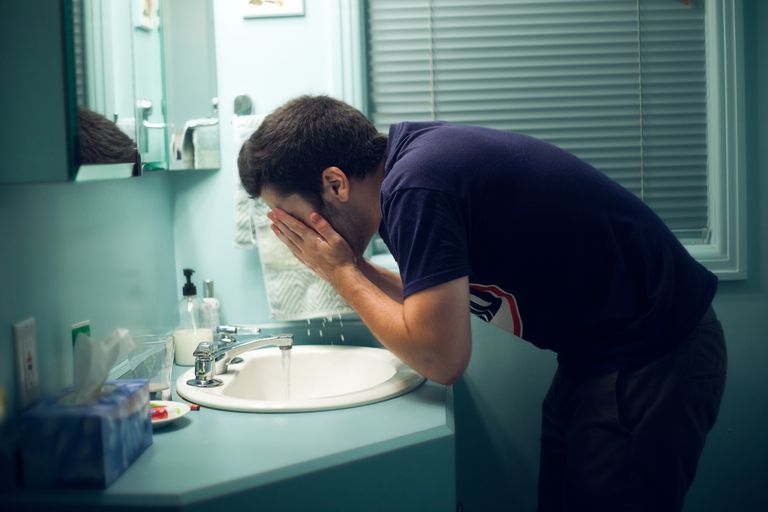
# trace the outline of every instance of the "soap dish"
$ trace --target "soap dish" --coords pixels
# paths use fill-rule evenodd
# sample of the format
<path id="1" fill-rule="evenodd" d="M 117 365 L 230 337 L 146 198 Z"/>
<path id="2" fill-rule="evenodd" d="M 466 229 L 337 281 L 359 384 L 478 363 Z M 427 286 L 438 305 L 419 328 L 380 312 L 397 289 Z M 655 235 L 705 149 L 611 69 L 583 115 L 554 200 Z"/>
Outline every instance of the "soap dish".
<path id="1" fill-rule="evenodd" d="M 150 411 L 152 425 L 156 428 L 168 425 L 190 412 L 190 406 L 184 403 L 172 401 L 152 400 L 150 403 Z"/>

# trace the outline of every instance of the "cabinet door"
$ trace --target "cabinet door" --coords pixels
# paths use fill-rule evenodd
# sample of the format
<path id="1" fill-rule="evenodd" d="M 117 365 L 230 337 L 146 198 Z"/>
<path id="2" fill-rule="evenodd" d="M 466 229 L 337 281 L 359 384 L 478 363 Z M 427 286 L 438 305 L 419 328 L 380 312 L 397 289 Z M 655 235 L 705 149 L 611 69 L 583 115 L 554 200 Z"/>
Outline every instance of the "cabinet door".
<path id="1" fill-rule="evenodd" d="M 65 57 L 66 53 L 64 32 L 65 2 L 47 2 L 42 7 L 39 2 L 15 1 L 1 1 L 0 6 L 0 67 L 4 76 L 0 82 L 0 112 L 2 116 L 2 134 L 0 138 L 0 184 L 63 181 L 71 179 L 74 163 L 74 128 L 72 116 L 75 104 L 69 105 Z"/>

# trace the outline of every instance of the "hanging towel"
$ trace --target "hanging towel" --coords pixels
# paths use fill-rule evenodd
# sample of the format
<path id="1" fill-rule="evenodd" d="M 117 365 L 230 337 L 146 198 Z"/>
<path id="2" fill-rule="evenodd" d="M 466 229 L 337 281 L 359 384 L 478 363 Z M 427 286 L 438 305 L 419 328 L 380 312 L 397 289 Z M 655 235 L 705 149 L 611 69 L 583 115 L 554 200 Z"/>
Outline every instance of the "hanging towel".
<path id="1" fill-rule="evenodd" d="M 242 186 L 236 162 L 242 145 L 258 127 L 263 119 L 261 115 L 245 115 L 233 117 L 235 145 L 235 161 L 233 177 L 234 188 L 235 220 L 235 246 L 245 248 L 254 248 L 257 242 L 256 237 L 254 203 Z"/>
<path id="2" fill-rule="evenodd" d="M 192 133 L 193 160 L 195 169 L 218 169 L 220 165 L 219 130 L 218 124 L 198 126 Z"/>
<path id="3" fill-rule="evenodd" d="M 220 167 L 219 128 L 217 118 L 206 118 L 204 119 L 194 119 L 186 122 L 184 127 L 176 132 L 172 139 L 172 150 L 175 160 L 180 164 L 180 168 L 201 169 L 216 169 Z"/>
<path id="4" fill-rule="evenodd" d="M 243 188 L 235 164 L 235 245 L 239 247 L 258 247 L 271 317 L 276 320 L 302 320 L 320 317 L 330 317 L 353 312 L 329 284 L 321 279 L 299 261 L 271 230 L 271 222 L 266 216 L 270 208 L 260 199 L 252 200 Z M 236 154 L 238 154 L 241 146 L 259 126 L 263 116 L 244 115 L 234 117 Z"/>

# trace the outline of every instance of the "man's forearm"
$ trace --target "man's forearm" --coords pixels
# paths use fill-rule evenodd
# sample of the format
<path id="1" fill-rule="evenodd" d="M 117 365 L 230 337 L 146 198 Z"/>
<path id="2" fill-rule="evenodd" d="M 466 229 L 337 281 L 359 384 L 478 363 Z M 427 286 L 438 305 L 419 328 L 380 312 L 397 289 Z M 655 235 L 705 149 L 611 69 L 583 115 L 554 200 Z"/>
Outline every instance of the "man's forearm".
<path id="1" fill-rule="evenodd" d="M 399 274 L 388 270 L 365 259 L 361 259 L 358 264 L 358 267 L 365 276 L 368 279 L 388 296 L 397 302 L 402 304 L 403 300 L 403 285 Z"/>
<path id="2" fill-rule="evenodd" d="M 463 371 L 467 363 L 471 346 L 469 328 L 468 298 L 458 299 L 458 306 L 435 295 L 446 291 L 438 287 L 415 298 L 410 298 L 408 303 L 404 304 L 391 297 L 369 279 L 358 266 L 348 265 L 335 270 L 331 283 L 336 290 L 357 313 L 376 338 L 401 359 L 429 379 L 446 384 L 452 383 Z M 452 283 L 444 286 L 457 286 L 461 289 L 468 290 L 467 284 Z M 451 292 L 447 296 L 454 297 L 462 295 Z M 460 314 L 450 314 L 456 309 Z"/>

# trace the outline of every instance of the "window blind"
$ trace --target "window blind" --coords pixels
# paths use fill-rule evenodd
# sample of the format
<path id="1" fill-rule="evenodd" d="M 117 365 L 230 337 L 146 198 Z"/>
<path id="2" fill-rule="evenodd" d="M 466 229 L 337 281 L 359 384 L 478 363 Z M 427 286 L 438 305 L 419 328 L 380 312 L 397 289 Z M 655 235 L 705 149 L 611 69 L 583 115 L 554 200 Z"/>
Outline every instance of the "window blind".
<path id="1" fill-rule="evenodd" d="M 385 133 L 391 123 L 408 120 L 436 119 L 526 133 L 553 143 L 580 156 L 645 200 L 682 239 L 705 242 L 708 236 L 706 73 L 703 7 L 693 0 L 687 7 L 681 0 L 535 0 L 366 0 L 369 117 Z"/>

